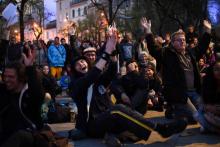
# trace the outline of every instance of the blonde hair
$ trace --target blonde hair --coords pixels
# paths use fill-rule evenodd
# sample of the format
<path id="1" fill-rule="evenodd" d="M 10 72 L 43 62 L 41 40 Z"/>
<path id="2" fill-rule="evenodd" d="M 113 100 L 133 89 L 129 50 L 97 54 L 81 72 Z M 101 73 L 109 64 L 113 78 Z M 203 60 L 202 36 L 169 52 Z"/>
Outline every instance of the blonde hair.
<path id="1" fill-rule="evenodd" d="M 184 35 L 185 37 L 185 32 L 183 30 L 179 30 L 175 32 L 171 35 L 171 42 L 174 42 L 176 37 L 176 36 L 180 35 Z"/>

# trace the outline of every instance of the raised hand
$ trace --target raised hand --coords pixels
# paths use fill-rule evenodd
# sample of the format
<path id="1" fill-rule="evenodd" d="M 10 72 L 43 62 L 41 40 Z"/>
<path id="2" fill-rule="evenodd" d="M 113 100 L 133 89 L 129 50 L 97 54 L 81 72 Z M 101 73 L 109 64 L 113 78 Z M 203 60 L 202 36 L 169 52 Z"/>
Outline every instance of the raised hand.
<path id="1" fill-rule="evenodd" d="M 25 66 L 32 66 L 34 61 L 34 57 L 35 58 L 32 52 L 31 51 L 30 47 L 28 50 L 28 55 L 24 54 L 25 53 L 22 54 L 23 58 L 23 59 Z"/>
<path id="2" fill-rule="evenodd" d="M 112 25 L 111 25 L 107 28 L 107 32 L 109 36 L 112 36 L 114 32 L 117 32 L 117 30 L 115 22 L 113 22 Z"/>
<path id="3" fill-rule="evenodd" d="M 143 17 L 140 22 L 141 25 L 144 29 L 146 33 L 151 33 L 151 20 L 147 20 L 146 17 Z"/>
<path id="4" fill-rule="evenodd" d="M 108 29 L 109 37 L 106 44 L 106 50 L 105 51 L 109 54 L 111 54 L 115 49 L 115 48 L 117 41 L 117 29 L 115 24 L 113 22 L 113 24 L 111 27 L 110 25 Z"/>
<path id="5" fill-rule="evenodd" d="M 207 20 L 203 20 L 204 31 L 208 33 L 211 33 L 211 29 L 212 29 L 211 23 Z"/>

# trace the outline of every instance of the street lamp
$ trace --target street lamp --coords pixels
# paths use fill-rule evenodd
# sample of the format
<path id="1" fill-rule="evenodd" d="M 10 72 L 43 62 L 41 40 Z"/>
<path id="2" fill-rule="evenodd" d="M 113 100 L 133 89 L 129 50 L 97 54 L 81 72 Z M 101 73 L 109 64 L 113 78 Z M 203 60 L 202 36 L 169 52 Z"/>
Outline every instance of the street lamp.
<path id="1" fill-rule="evenodd" d="M 101 12 L 101 17 L 105 16 L 104 15 L 104 12 Z"/>
<path id="2" fill-rule="evenodd" d="M 38 25 L 35 23 L 33 24 L 34 28 L 37 28 Z"/>

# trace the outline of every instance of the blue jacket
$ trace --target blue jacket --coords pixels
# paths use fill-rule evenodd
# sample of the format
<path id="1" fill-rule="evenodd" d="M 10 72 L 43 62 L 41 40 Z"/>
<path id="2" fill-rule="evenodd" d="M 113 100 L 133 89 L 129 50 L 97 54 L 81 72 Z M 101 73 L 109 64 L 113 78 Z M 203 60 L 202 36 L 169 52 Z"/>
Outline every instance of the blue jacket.
<path id="1" fill-rule="evenodd" d="M 49 65 L 53 67 L 63 67 L 64 65 L 64 64 L 66 57 L 66 53 L 65 49 L 63 45 L 55 46 L 56 45 L 51 45 L 48 50 L 48 53 Z"/>

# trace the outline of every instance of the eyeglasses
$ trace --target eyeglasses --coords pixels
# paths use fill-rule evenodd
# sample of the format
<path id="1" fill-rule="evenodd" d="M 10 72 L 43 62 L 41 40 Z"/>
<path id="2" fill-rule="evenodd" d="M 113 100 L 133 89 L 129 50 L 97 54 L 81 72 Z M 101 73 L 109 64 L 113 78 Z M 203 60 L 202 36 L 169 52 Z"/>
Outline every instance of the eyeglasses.
<path id="1" fill-rule="evenodd" d="M 186 42 L 186 40 L 184 39 L 179 38 L 174 40 L 175 41 L 182 42 Z"/>

